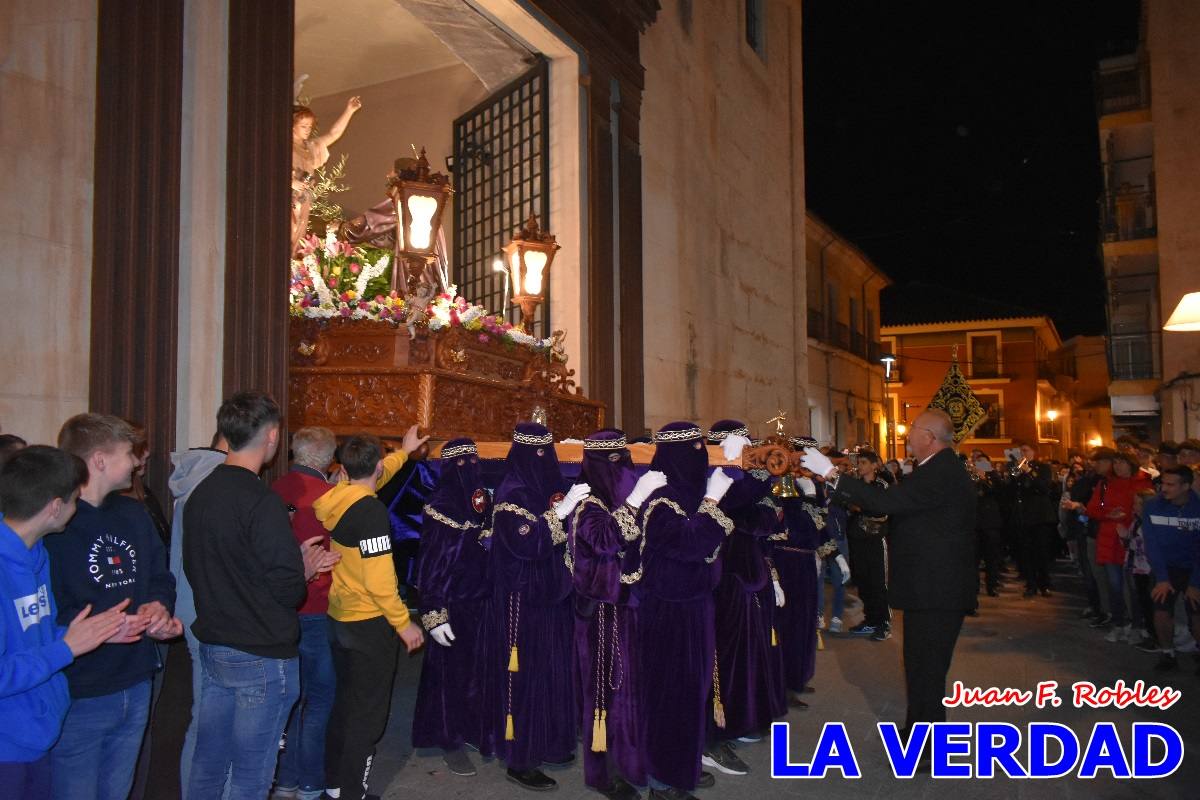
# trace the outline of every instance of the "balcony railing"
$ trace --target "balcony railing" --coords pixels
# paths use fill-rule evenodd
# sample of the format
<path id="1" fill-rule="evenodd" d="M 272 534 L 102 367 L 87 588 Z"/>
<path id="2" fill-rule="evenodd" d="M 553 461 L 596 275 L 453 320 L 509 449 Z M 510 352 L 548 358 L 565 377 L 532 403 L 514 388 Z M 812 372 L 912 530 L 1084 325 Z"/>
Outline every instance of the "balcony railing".
<path id="1" fill-rule="evenodd" d="M 1142 58 L 1125 63 L 1102 66 L 1096 75 L 1096 91 L 1097 111 L 1100 116 L 1148 108 L 1150 103 L 1150 83 L 1148 66 Z"/>
<path id="2" fill-rule="evenodd" d="M 873 364 L 879 363 L 883 352 L 882 345 L 878 342 L 871 342 L 864 333 L 852 330 L 846 323 L 832 322 L 821 311 L 809 308 L 807 316 L 807 333 L 810 338 L 852 354 Z"/>
<path id="3" fill-rule="evenodd" d="M 1101 225 L 1104 241 L 1111 242 L 1151 238 L 1157 236 L 1157 219 L 1154 191 L 1145 189 L 1127 190 L 1119 189 L 1105 194 L 1101 202 Z"/>
<path id="4" fill-rule="evenodd" d="M 1155 380 L 1159 379 L 1159 335 L 1155 332 L 1112 335 L 1108 336 L 1108 351 L 1110 375 L 1111 380 Z"/>

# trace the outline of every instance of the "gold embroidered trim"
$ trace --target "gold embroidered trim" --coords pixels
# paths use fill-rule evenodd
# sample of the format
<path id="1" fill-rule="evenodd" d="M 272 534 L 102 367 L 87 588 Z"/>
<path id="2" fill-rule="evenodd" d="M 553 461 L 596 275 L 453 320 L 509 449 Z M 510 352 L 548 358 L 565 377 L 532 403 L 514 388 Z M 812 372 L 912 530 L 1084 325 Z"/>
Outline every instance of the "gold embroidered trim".
<path id="1" fill-rule="evenodd" d="M 551 539 L 552 544 L 556 545 L 561 544 L 567 541 L 567 535 L 561 520 L 552 509 L 544 513 L 543 517 L 550 529 Z"/>
<path id="2" fill-rule="evenodd" d="M 431 631 L 436 627 L 442 624 L 448 623 L 448 610 L 444 608 L 428 612 L 421 615 L 421 622 L 426 631 Z"/>
<path id="3" fill-rule="evenodd" d="M 787 541 L 789 533 L 787 529 L 785 529 L 778 532 L 772 534 L 767 537 L 767 541 Z"/>
<path id="4" fill-rule="evenodd" d="M 441 513 L 429 505 L 425 505 L 423 509 L 423 513 L 440 523 L 453 528 L 464 531 L 482 527 L 479 523 L 466 522 L 460 523 Z"/>
<path id="5" fill-rule="evenodd" d="M 672 442 L 689 441 L 702 438 L 702 433 L 698 427 L 691 427 L 680 430 L 668 431 L 656 431 L 653 438 L 656 443 L 667 442 Z"/>
<path id="6" fill-rule="evenodd" d="M 494 513 L 507 512 L 512 513 L 525 519 L 531 522 L 537 523 L 537 518 L 533 513 L 518 505 L 510 503 L 499 503 L 494 508 Z"/>
<path id="7" fill-rule="evenodd" d="M 623 537 L 625 541 L 631 542 L 639 538 L 642 532 L 638 529 L 636 521 L 636 511 L 629 506 L 622 504 L 621 508 L 612 514 L 620 529 Z"/>
<path id="8" fill-rule="evenodd" d="M 475 444 L 464 444 L 450 448 L 444 448 L 440 454 L 440 458 L 448 460 L 456 457 L 460 455 L 471 454 L 477 454 L 478 450 Z"/>
<path id="9" fill-rule="evenodd" d="M 621 573 L 620 578 L 620 584 L 630 585 L 639 581 L 643 574 L 644 561 L 642 559 L 646 542 L 644 535 L 640 540 L 639 545 L 639 562 L 638 569 L 632 573 Z M 618 555 L 623 561 L 624 555 L 624 550 Z"/>
<path id="10" fill-rule="evenodd" d="M 480 532 L 478 538 L 478 542 L 482 545 L 484 540 L 492 537 L 492 529 L 485 529 Z"/>
<path id="11" fill-rule="evenodd" d="M 698 513 L 710 516 L 725 532 L 726 536 L 730 535 L 734 528 L 734 524 L 732 520 L 720 510 L 717 504 L 711 501 L 706 499 L 699 506 Z"/>
<path id="12" fill-rule="evenodd" d="M 803 507 L 809 515 L 818 530 L 823 530 L 826 526 L 826 519 L 825 515 L 822 511 L 811 504 L 807 503 L 803 503 Z"/>
<path id="13" fill-rule="evenodd" d="M 534 435 L 514 432 L 513 437 L 514 443 L 529 445 L 550 445 L 553 441 L 552 434 L 549 432 L 543 435 Z"/>

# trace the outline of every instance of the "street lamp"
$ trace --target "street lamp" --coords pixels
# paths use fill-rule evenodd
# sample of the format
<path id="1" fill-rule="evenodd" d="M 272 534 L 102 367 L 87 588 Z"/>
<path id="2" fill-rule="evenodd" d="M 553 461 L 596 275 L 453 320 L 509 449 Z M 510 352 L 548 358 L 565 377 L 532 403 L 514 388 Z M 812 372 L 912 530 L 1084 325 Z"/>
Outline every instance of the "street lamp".
<path id="1" fill-rule="evenodd" d="M 1056 421 L 1060 413 L 1055 409 L 1049 409 L 1046 413 L 1046 419 L 1052 423 Z"/>
<path id="2" fill-rule="evenodd" d="M 541 231 L 535 214 L 531 214 L 523 227 L 515 233 L 511 241 L 503 249 L 512 287 L 512 303 L 521 309 L 520 328 L 532 329 L 537 307 L 545 300 L 545 290 L 554 256 L 560 248 L 554 235 Z"/>
<path id="3" fill-rule="evenodd" d="M 414 292 L 417 285 L 425 281 L 428 264 L 436 259 L 435 248 L 446 203 L 453 191 L 446 175 L 432 172 L 423 147 L 417 159 L 396 159 L 395 175 L 389 186 L 389 195 L 396 206 L 398 226 L 396 248 L 397 260 L 405 262 L 408 293 Z M 399 269 L 393 269 L 393 281 L 395 285 Z"/>
<path id="4" fill-rule="evenodd" d="M 1163 327 L 1164 330 L 1174 332 L 1193 332 L 1200 331 L 1200 292 L 1192 292 L 1184 295 Z"/>
<path id="5" fill-rule="evenodd" d="M 880 361 L 885 367 L 885 376 L 887 380 L 890 380 L 893 365 L 897 362 L 897 357 L 891 353 L 883 353 L 880 357 Z"/>

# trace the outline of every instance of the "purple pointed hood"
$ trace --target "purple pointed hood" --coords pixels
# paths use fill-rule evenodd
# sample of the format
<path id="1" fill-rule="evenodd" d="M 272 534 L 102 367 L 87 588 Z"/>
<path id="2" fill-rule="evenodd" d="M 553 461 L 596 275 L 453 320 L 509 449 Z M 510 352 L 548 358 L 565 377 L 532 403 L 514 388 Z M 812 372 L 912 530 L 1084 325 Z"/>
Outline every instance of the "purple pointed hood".
<path id="1" fill-rule="evenodd" d="M 457 522 L 480 522 L 484 513 L 475 509 L 473 501 L 476 491 L 483 491 L 483 483 L 479 467 L 476 443 L 470 438 L 456 438 L 446 443 L 441 450 L 439 478 L 436 486 L 428 501 L 429 505 Z"/>
<path id="2" fill-rule="evenodd" d="M 745 423 L 739 420 L 729 419 L 725 419 L 714 423 L 707 433 L 707 440 L 709 444 L 720 444 L 731 435 L 739 435 L 750 439 L 749 430 Z"/>
<path id="3" fill-rule="evenodd" d="M 602 429 L 587 437 L 584 442 L 584 453 L 579 478 L 591 487 L 592 494 L 605 503 L 608 508 L 615 510 L 626 498 L 636 482 L 637 478 L 624 432 L 616 429 Z"/>
<path id="4" fill-rule="evenodd" d="M 668 488 L 677 494 L 685 504 L 685 511 L 693 514 L 703 499 L 706 484 L 708 467 L 708 454 L 702 432 L 694 423 L 680 421 L 671 423 L 656 431 L 654 438 L 656 447 L 650 468 L 664 473 L 668 481 Z"/>
<path id="5" fill-rule="evenodd" d="M 550 500 L 556 494 L 564 491 L 563 480 L 553 443 L 553 436 L 546 427 L 536 423 L 519 423 L 514 430 L 513 442 L 505 462 L 505 475 L 495 492 L 495 502 L 514 502 L 539 515 L 550 508 Z"/>

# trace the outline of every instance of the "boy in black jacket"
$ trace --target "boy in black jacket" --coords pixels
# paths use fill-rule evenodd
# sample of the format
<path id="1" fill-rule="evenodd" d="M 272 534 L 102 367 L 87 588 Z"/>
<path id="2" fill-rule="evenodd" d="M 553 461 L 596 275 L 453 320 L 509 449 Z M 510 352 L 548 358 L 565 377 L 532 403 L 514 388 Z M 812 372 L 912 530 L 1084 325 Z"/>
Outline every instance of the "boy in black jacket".
<path id="1" fill-rule="evenodd" d="M 163 545 L 146 507 L 117 493 L 129 487 L 135 460 L 131 450 L 137 434 L 128 422 L 110 415 L 80 414 L 65 422 L 59 434 L 59 447 L 83 460 L 88 467 L 88 480 L 81 490 L 76 514 L 63 532 L 46 538 L 59 624 L 66 625 L 88 605 L 101 612 L 129 598 L 123 636 L 78 659 L 65 670 L 72 700 L 59 740 L 51 752 L 53 793 L 56 798 L 124 798 L 129 792 L 140 747 L 147 726 L 153 674 L 162 666 L 152 639 L 165 640 L 181 635 L 182 625 L 173 615 L 175 591 Z"/>

